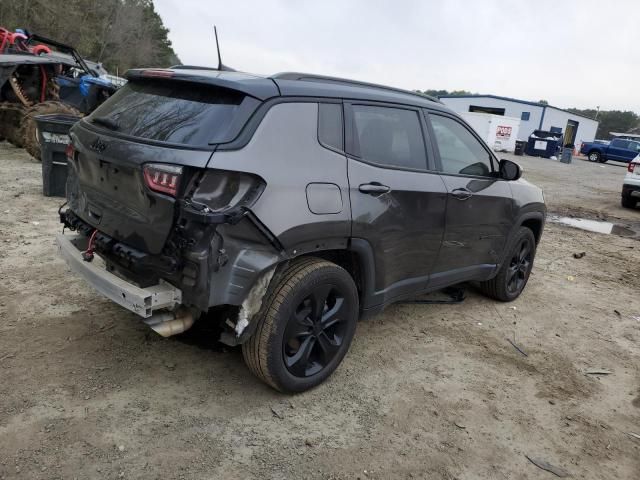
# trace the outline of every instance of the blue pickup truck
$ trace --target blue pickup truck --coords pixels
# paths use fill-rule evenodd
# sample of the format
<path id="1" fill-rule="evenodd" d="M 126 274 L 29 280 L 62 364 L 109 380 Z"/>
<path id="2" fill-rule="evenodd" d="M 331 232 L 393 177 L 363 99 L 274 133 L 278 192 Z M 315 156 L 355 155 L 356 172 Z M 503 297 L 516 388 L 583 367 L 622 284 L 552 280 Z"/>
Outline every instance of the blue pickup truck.
<path id="1" fill-rule="evenodd" d="M 640 152 L 640 141 L 631 140 L 618 138 L 614 138 L 608 145 L 594 142 L 586 142 L 581 144 L 580 152 L 588 157 L 589 161 L 605 163 L 609 160 L 624 162 L 629 162 L 635 158 Z"/>

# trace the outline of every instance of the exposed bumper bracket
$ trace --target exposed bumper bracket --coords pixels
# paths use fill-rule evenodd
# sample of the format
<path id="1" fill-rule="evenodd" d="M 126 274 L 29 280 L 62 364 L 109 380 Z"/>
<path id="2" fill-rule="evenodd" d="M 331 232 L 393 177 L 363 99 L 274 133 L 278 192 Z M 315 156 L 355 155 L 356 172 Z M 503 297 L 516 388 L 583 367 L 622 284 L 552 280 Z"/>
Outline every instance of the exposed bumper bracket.
<path id="1" fill-rule="evenodd" d="M 83 260 L 81 252 L 73 243 L 74 239 L 85 238 L 79 235 L 65 235 L 59 234 L 56 238 L 59 247 L 60 253 L 72 270 L 82 275 L 93 288 L 109 299 L 144 318 L 149 318 L 156 310 L 172 308 L 182 303 L 182 291 L 169 284 L 162 282 L 146 288 L 141 288 L 120 278 L 93 262 L 87 262 Z"/>

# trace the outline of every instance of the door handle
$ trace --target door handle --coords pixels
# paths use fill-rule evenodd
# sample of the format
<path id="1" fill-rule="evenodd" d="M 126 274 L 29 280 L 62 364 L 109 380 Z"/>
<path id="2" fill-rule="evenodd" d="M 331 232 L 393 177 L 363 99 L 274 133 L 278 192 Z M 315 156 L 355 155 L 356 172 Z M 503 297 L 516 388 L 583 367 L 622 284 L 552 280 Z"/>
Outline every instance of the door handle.
<path id="1" fill-rule="evenodd" d="M 385 185 L 383 185 L 377 182 L 370 182 L 372 183 L 362 184 L 358 188 L 361 193 L 370 194 L 384 194 L 390 192 L 391 188 Z"/>
<path id="2" fill-rule="evenodd" d="M 474 195 L 473 194 L 472 192 L 465 188 L 458 188 L 460 189 L 455 189 L 451 192 L 454 197 L 459 200 L 466 200 Z"/>

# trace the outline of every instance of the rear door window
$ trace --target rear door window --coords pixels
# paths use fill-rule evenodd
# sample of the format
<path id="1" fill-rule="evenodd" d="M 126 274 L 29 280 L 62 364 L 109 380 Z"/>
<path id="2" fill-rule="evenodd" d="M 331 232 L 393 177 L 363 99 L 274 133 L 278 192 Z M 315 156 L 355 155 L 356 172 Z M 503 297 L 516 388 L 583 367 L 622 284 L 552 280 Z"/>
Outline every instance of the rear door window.
<path id="1" fill-rule="evenodd" d="M 628 147 L 629 142 L 625 140 L 619 139 L 614 139 L 613 141 L 612 139 L 610 146 L 616 148 L 627 149 Z"/>
<path id="2" fill-rule="evenodd" d="M 352 105 L 353 118 L 354 154 L 358 155 L 364 161 L 383 166 L 411 169 L 426 170 L 427 166 L 427 160 L 424 139 L 418 111 L 396 108 L 365 105 Z"/>
<path id="3" fill-rule="evenodd" d="M 220 138 L 222 132 L 228 130 L 244 97 L 242 93 L 225 88 L 174 81 L 151 80 L 144 82 L 129 82 L 121 88 L 108 100 L 91 114 L 88 120 L 100 128 L 106 128 L 116 133 L 139 138 L 190 146 L 207 145 L 215 137 Z"/>

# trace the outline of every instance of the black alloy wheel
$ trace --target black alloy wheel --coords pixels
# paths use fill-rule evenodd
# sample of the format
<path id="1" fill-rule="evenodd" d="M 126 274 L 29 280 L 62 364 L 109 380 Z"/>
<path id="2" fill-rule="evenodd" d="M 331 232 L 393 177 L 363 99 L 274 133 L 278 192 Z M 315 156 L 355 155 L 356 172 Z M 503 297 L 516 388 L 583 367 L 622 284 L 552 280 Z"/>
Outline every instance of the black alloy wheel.
<path id="1" fill-rule="evenodd" d="M 510 239 L 505 252 L 505 256 L 500 268 L 495 276 L 487 281 L 480 282 L 479 286 L 482 293 L 491 298 L 501 301 L 507 302 L 515 300 L 522 292 L 526 286 L 533 267 L 536 250 L 536 239 L 532 230 L 522 225 L 513 235 Z"/>
<path id="2" fill-rule="evenodd" d="M 510 261 L 507 276 L 507 291 L 514 296 L 521 292 L 525 285 L 532 266 L 532 247 L 530 239 L 525 237 L 520 242 L 516 248 Z"/>
<path id="3" fill-rule="evenodd" d="M 308 377 L 316 374 L 329 365 L 335 357 L 343 342 L 347 328 L 347 311 L 345 298 L 335 285 L 324 284 L 318 286 L 307 296 L 300 303 L 292 312 L 285 330 L 283 345 L 283 354 L 286 367 L 291 374 L 298 377 Z"/>
<path id="4" fill-rule="evenodd" d="M 343 268 L 332 262 L 317 258 L 309 257 L 295 260 L 269 287 L 269 292 L 263 301 L 261 311 L 255 320 L 255 332 L 242 346 L 243 355 L 248 368 L 259 378 L 272 387 L 283 392 L 300 392 L 315 387 L 331 375 L 343 360 L 354 336 L 359 313 L 359 300 L 358 291 L 351 275 Z"/>

